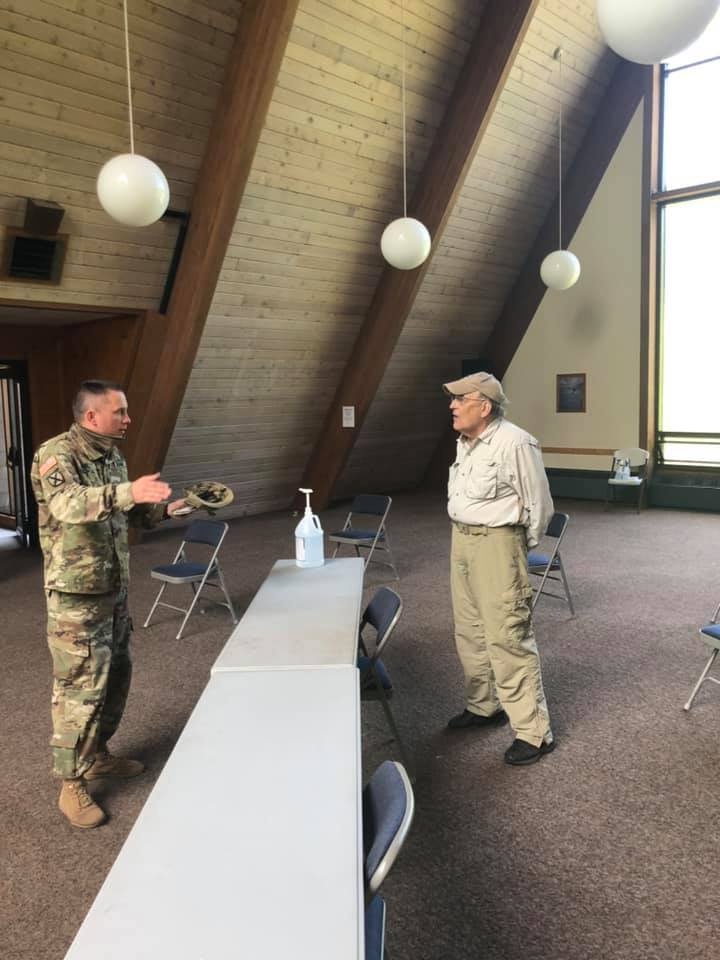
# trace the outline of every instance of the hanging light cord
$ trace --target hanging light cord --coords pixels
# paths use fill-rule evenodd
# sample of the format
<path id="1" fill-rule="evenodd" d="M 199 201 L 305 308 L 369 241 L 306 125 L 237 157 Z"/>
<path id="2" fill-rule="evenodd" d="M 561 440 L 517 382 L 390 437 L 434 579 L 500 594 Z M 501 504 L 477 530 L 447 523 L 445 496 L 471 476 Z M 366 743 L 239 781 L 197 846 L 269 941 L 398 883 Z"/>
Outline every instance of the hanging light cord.
<path id="1" fill-rule="evenodd" d="M 562 156 L 563 102 L 563 87 L 562 60 L 563 52 L 562 48 L 558 47 L 554 55 L 559 64 L 559 96 L 560 94 L 558 117 L 558 177 L 559 181 L 558 202 L 558 222 L 559 240 L 558 249 L 562 250 Z"/>
<path id="2" fill-rule="evenodd" d="M 130 131 L 130 152 L 134 155 L 134 143 L 133 120 L 132 99 L 131 76 L 129 42 L 128 14 L 127 9 L 127 0 L 123 0 L 123 9 L 125 42 L 126 66 L 128 97 L 129 127 Z"/>
<path id="3" fill-rule="evenodd" d="M 401 49 L 402 53 L 401 70 L 401 87 L 402 95 L 401 99 L 402 113 L 402 156 L 403 178 L 403 216 L 407 218 L 407 182 L 406 159 L 407 148 L 406 133 L 406 90 L 405 77 L 406 69 L 405 46 L 404 5 L 403 0 L 400 1 L 401 24 Z"/>

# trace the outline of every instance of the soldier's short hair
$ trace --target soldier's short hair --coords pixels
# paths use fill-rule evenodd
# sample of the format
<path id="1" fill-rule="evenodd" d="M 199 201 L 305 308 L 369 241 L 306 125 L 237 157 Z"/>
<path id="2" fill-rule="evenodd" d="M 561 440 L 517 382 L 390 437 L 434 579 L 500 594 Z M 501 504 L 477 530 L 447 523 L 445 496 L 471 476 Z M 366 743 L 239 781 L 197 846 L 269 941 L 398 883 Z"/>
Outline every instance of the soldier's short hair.
<path id="1" fill-rule="evenodd" d="M 96 379 L 82 381 L 75 396 L 72 407 L 74 419 L 80 421 L 84 412 L 87 408 L 91 397 L 99 397 L 111 391 L 115 391 L 124 392 L 124 386 L 116 382 L 112 381 Z"/>

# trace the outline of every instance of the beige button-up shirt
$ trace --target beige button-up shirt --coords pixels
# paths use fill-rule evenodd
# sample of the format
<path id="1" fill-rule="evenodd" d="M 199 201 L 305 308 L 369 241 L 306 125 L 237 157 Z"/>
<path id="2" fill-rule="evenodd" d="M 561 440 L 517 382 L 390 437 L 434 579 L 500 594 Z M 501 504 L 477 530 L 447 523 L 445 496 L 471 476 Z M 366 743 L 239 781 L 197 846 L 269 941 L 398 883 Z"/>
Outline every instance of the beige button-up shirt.
<path id="1" fill-rule="evenodd" d="M 526 431 L 503 418 L 492 421 L 478 438 L 458 437 L 456 461 L 450 468 L 448 491 L 448 512 L 451 519 L 464 524 L 490 526 L 521 525 L 525 527 L 528 548 L 535 547 L 546 530 L 554 509 L 547 478 L 538 441 Z"/>

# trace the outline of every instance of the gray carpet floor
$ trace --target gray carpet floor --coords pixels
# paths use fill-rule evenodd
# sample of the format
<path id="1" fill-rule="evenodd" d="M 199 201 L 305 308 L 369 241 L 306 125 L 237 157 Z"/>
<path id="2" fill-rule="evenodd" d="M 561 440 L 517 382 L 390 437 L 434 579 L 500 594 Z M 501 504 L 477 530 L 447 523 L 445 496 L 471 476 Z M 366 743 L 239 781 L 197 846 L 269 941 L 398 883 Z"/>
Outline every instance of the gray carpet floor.
<path id="1" fill-rule="evenodd" d="M 557 504 L 572 515 L 563 553 L 578 611 L 574 620 L 563 603 L 543 598 L 536 609 L 536 629 L 558 749 L 528 769 L 508 768 L 501 757 L 512 736 L 507 727 L 448 734 L 444 723 L 462 707 L 462 679 L 453 648 L 447 560 L 450 535 L 441 495 L 411 494 L 395 497 L 390 528 L 398 560 L 405 611 L 386 654 L 395 687 L 393 710 L 417 765 L 416 818 L 401 856 L 383 889 L 388 905 L 388 947 L 394 960 L 695 960 L 720 956 L 715 916 L 720 852 L 714 810 L 720 775 L 720 689 L 707 683 L 690 715 L 681 709 L 707 655 L 696 633 L 720 599 L 716 556 L 720 516 L 653 509 L 639 514 L 580 501 Z M 148 631 L 141 626 L 154 594 L 149 568 L 170 559 L 180 535 L 170 524 L 133 549 L 134 679 L 126 716 L 113 748 L 146 761 L 148 774 L 124 785 L 100 781 L 93 789 L 110 815 L 109 823 L 96 831 L 75 831 L 59 814 L 48 761 L 50 666 L 44 638 L 45 615 L 38 555 L 18 552 L 0 553 L 1 670 L 0 683 L 0 953 L 5 960 L 61 960 L 165 762 L 231 629 L 228 615 L 218 608 L 195 617 L 182 641 L 176 642 L 177 615 L 164 610 Z M 277 557 L 292 556 L 294 519 L 286 513 L 233 521 L 222 558 L 229 585 L 240 611 L 246 607 Z M 378 703 L 367 703 L 362 717 L 365 776 L 384 758 L 397 756 Z M 325 529 L 338 528 L 345 511 L 337 507 L 322 515 Z M 216 790 L 222 772 L 204 768 L 197 772 Z M 384 576 L 373 567 L 366 578 L 368 598 Z M 242 764 L 242 756 L 228 756 L 227 764 Z"/>

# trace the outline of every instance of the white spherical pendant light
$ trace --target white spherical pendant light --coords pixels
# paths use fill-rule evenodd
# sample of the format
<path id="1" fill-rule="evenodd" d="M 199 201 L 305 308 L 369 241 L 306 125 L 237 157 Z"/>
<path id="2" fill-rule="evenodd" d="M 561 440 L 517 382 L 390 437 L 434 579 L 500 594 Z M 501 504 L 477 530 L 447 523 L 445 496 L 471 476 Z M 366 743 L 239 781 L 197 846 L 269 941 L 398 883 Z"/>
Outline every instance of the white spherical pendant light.
<path id="1" fill-rule="evenodd" d="M 720 0 L 598 0 L 597 7 L 598 22 L 608 45 L 617 53 L 628 60 L 643 64 L 656 64 L 664 61 L 685 49 L 702 34 L 720 7 Z"/>
<path id="2" fill-rule="evenodd" d="M 381 239 L 381 251 L 387 262 L 398 269 L 411 270 L 421 265 L 428 257 L 431 247 L 431 237 L 426 227 L 419 220 L 409 217 L 402 217 L 391 222 L 384 230 Z"/>
<path id="3" fill-rule="evenodd" d="M 140 227 L 156 222 L 164 213 L 168 206 L 170 195 L 167 179 L 160 168 L 146 157 L 136 154 L 122 154 L 112 158 L 102 167 L 97 180 L 97 192 L 101 205 L 112 218 L 127 226 Z"/>
<path id="4" fill-rule="evenodd" d="M 544 284 L 551 289 L 562 291 L 570 288 L 578 281 L 581 269 L 579 259 L 571 252 L 563 248 L 562 242 L 563 224 L 562 191 L 562 128 L 563 124 L 562 115 L 562 66 L 563 50 L 559 46 L 552 55 L 558 63 L 558 67 L 560 94 L 560 104 L 558 116 L 558 234 L 559 248 L 550 253 L 543 259 L 540 269 L 540 275 Z"/>
<path id="5" fill-rule="evenodd" d="M 98 198 L 103 208 L 113 219 L 127 226 L 138 227 L 148 226 L 161 218 L 168 207 L 170 196 L 167 180 L 163 172 L 154 162 L 143 156 L 135 153 L 129 37 L 127 0 L 122 0 L 123 13 L 130 144 L 130 153 L 117 155 L 104 164 L 98 176 L 96 186 Z"/>
<path id="6" fill-rule="evenodd" d="M 404 2 L 400 0 L 402 61 L 401 66 L 401 106 L 402 154 L 403 216 L 388 224 L 381 236 L 381 252 L 386 261 L 392 266 L 401 270 L 411 270 L 417 268 L 427 260 L 431 250 L 431 236 L 425 225 L 417 219 L 407 215 L 407 144 L 406 121 L 405 60 L 405 39 Z"/>
<path id="7" fill-rule="evenodd" d="M 581 268 L 579 259 L 571 252 L 567 250 L 556 250 L 547 255 L 542 262 L 540 269 L 541 279 L 546 286 L 555 290 L 567 290 L 575 284 L 580 276 Z"/>

